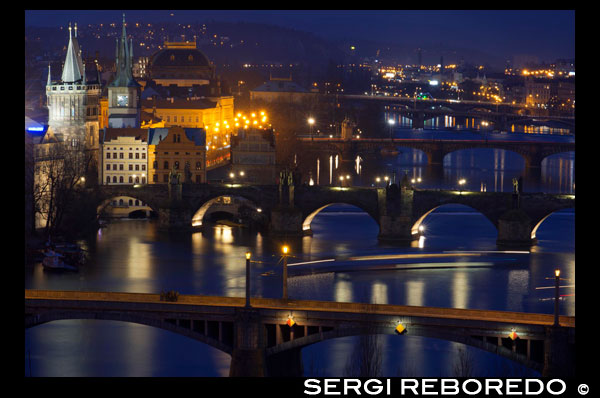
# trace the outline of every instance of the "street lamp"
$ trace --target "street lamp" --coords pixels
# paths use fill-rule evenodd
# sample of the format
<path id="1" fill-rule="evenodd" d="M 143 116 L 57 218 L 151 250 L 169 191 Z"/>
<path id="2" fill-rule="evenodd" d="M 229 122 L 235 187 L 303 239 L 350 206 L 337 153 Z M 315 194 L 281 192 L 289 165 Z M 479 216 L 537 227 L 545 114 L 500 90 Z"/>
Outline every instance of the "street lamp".
<path id="1" fill-rule="evenodd" d="M 559 289 L 560 273 L 560 269 L 555 269 L 555 292 L 554 313 L 554 325 L 552 326 L 558 327 L 559 325 Z"/>
<path id="2" fill-rule="evenodd" d="M 311 117 L 309 117 L 308 122 L 308 123 L 310 127 L 310 131 L 311 141 L 313 141 L 312 128 L 313 124 L 315 123 L 315 119 Z"/>
<path id="3" fill-rule="evenodd" d="M 250 265 L 251 252 L 247 252 L 245 253 L 246 261 L 246 301 L 245 305 L 246 307 L 250 307 Z"/>
<path id="4" fill-rule="evenodd" d="M 392 127 L 395 123 L 396 122 L 392 119 L 388 119 L 389 128 L 390 140 L 392 139 Z"/>
<path id="5" fill-rule="evenodd" d="M 458 181 L 458 182 L 460 186 L 460 188 L 459 193 L 462 194 L 462 187 L 466 182 L 467 181 L 463 178 Z"/>
<path id="6" fill-rule="evenodd" d="M 287 257 L 289 249 L 290 248 L 286 245 L 285 244 L 282 248 L 283 256 L 283 300 L 287 300 L 288 296 L 287 285 Z"/>

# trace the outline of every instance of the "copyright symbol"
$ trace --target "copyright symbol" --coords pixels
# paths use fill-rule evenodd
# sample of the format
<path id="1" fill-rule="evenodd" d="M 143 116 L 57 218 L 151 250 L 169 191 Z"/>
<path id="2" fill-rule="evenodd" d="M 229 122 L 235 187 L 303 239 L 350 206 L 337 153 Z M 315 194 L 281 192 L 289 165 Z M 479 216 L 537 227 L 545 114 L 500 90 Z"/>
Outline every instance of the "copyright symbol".
<path id="1" fill-rule="evenodd" d="M 589 393 L 589 386 L 586 384 L 580 384 L 578 387 L 578 391 L 580 395 L 585 395 Z"/>

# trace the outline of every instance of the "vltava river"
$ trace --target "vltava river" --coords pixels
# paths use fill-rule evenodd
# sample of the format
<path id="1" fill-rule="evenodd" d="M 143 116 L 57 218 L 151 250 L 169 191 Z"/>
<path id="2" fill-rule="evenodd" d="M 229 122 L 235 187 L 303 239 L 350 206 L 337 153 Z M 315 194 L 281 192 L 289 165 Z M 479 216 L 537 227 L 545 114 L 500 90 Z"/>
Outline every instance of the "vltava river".
<path id="1" fill-rule="evenodd" d="M 312 222 L 313 236 L 288 241 L 294 256 L 290 262 L 393 253 L 436 253 L 448 251 L 486 251 L 477 257 L 455 257 L 443 259 L 442 268 L 422 268 L 418 258 L 414 269 L 394 270 L 370 270 L 369 265 L 344 263 L 341 271 L 305 275 L 300 266 L 290 272 L 289 294 L 292 298 L 519 311 L 551 314 L 553 310 L 553 289 L 537 289 L 552 285 L 547 279 L 558 266 L 568 285 L 575 285 L 574 210 L 557 212 L 545 220 L 537 232 L 538 244 L 528 252 L 496 252 L 496 228 L 482 215 L 464 206 L 443 206 L 425 218 L 425 239 L 413 247 L 400 247 L 377 242 L 378 225 L 367 214 L 352 206 L 335 205 L 320 213 Z M 92 259 L 76 273 L 48 273 L 38 264 L 25 265 L 25 287 L 31 289 L 114 291 L 157 293 L 163 290 L 176 290 L 180 293 L 244 297 L 245 291 L 245 251 L 250 250 L 257 261 L 252 270 L 252 295 L 278 298 L 281 294 L 281 268 L 276 265 L 281 241 L 245 229 L 218 225 L 206 226 L 203 232 L 170 234 L 159 232 L 153 220 L 122 220 L 114 222 L 83 242 Z M 25 334 L 25 374 L 36 376 L 228 376 L 230 356 L 194 340 L 152 327 L 120 322 L 89 320 L 54 321 L 28 330 Z M 465 349 L 474 365 L 474 376 L 524 376 L 532 373 L 492 354 L 446 341 L 410 336 L 380 336 L 383 376 L 453 376 L 458 350 Z M 445 181 L 450 185 L 457 175 L 480 179 L 471 183 L 470 189 L 478 190 L 485 179 L 488 191 L 512 190 L 511 179 L 524 173 L 518 155 L 498 150 L 459 151 L 446 157 L 444 167 Z M 357 338 L 341 338 L 315 344 L 302 350 L 305 375 L 344 376 L 347 363 Z M 525 191 L 574 193 L 574 157 L 573 153 L 554 156 L 543 163 L 540 180 Z M 404 151 L 396 157 L 364 160 L 364 172 L 373 176 L 390 170 L 417 172 L 426 168 L 426 162 L 413 161 L 419 154 L 415 151 Z M 562 288 L 561 314 L 575 315 L 574 288 Z M 423 183 L 444 187 L 444 183 L 428 181 Z"/>

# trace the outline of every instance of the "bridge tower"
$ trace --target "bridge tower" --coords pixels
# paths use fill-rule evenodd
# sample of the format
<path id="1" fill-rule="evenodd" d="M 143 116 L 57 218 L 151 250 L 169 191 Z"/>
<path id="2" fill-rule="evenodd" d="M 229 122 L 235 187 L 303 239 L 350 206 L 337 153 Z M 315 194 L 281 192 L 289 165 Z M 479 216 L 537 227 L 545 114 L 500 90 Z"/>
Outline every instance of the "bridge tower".
<path id="1" fill-rule="evenodd" d="M 353 130 L 355 126 L 348 118 L 346 118 L 342 121 L 341 128 L 341 136 L 342 140 L 347 141 L 352 140 Z"/>

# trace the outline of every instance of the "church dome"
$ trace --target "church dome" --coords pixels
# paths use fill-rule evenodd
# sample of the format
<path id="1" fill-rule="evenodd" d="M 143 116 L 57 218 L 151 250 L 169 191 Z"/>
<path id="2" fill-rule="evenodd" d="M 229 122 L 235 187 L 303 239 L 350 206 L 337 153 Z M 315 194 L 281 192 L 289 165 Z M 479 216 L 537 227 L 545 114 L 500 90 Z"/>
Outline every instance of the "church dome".
<path id="1" fill-rule="evenodd" d="M 177 49 L 167 48 L 161 50 L 153 56 L 151 67 L 207 67 L 211 65 L 208 59 L 203 53 L 196 49 Z"/>

